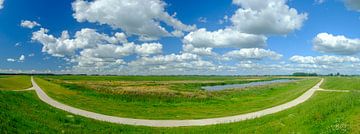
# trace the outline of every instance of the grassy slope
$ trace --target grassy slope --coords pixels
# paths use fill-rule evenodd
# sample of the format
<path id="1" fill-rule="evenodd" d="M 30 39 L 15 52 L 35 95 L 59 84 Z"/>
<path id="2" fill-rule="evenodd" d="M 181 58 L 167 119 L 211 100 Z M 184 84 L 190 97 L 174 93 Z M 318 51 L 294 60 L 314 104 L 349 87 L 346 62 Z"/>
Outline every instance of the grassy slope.
<path id="1" fill-rule="evenodd" d="M 40 101 L 37 97 L 34 92 L 12 92 L 0 91 L 0 133 L 62 133 L 157 133 L 187 133 L 191 134 L 226 133 L 312 133 L 316 134 L 321 133 L 358 133 L 360 121 L 360 93 L 342 93 L 320 92 L 308 101 L 294 108 L 272 115 L 257 119 L 237 123 L 198 127 L 164 128 L 159 128 L 139 127 L 106 123 L 71 115 L 65 112 L 55 109 Z"/>
<path id="2" fill-rule="evenodd" d="M 149 128 L 136 127 L 131 127 L 123 125 L 117 125 L 93 120 L 77 116 L 71 115 L 66 112 L 56 109 L 40 101 L 37 97 L 35 93 L 31 91 L 25 92 L 18 92 L 0 91 L 0 133 L 65 133 L 120 133 L 125 131 L 128 133 L 139 133 L 149 131 Z"/>
<path id="3" fill-rule="evenodd" d="M 327 77 L 324 82 L 325 83 L 321 86 L 323 89 L 338 90 L 360 90 L 360 78 L 358 77 Z"/>
<path id="4" fill-rule="evenodd" d="M 30 76 L 7 76 L 3 77 L 0 77 L 0 90 L 18 90 L 30 88 L 32 85 L 31 86 Z"/>
<path id="5" fill-rule="evenodd" d="M 301 82 L 283 84 L 279 84 L 275 87 L 258 87 L 251 90 L 227 92 L 229 91 L 220 92 L 208 98 L 190 98 L 172 97 L 153 95 L 112 95 L 101 93 L 91 90 L 87 90 L 82 88 L 69 86 L 68 89 L 56 84 L 37 78 L 36 80 L 41 87 L 53 98 L 59 101 L 72 106 L 104 114 L 116 116 L 137 118 L 152 119 L 194 119 L 214 117 L 220 117 L 250 112 L 259 110 L 284 103 L 297 97 L 317 83 L 319 79 L 305 80 Z"/>
<path id="6" fill-rule="evenodd" d="M 250 77 L 223 76 L 47 76 L 47 77 L 59 79 L 64 80 L 78 80 L 97 81 L 111 80 L 114 81 L 173 81 L 192 80 L 231 80 L 238 79 L 236 80 L 246 79 Z M 271 77 L 266 77 L 269 78 L 273 78 Z M 255 77 L 253 78 L 257 78 L 259 77 Z"/>

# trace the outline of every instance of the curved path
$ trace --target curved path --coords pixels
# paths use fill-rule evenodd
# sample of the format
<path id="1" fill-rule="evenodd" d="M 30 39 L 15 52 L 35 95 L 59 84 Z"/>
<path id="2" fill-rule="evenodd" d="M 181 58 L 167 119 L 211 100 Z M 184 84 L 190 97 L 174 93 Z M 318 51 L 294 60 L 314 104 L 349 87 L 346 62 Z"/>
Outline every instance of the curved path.
<path id="1" fill-rule="evenodd" d="M 141 126 L 160 127 L 169 127 L 192 126 L 200 126 L 227 123 L 242 121 L 256 118 L 275 113 L 288 109 L 306 101 L 314 94 L 314 92 L 318 90 L 323 81 L 323 78 L 320 82 L 296 99 L 281 105 L 259 111 L 250 113 L 233 116 L 224 117 L 216 118 L 203 119 L 187 120 L 156 120 L 138 119 L 126 118 L 111 116 L 106 115 L 92 112 L 76 108 L 63 104 L 49 97 L 37 84 L 32 77 L 31 80 L 35 90 L 40 99 L 44 102 L 52 106 L 65 111 L 69 112 L 73 114 L 82 116 L 97 120 L 114 123 L 120 124 L 135 125 Z"/>
<path id="2" fill-rule="evenodd" d="M 19 92 L 28 91 L 35 90 L 34 87 L 31 87 L 27 89 L 18 90 L 14 90 L 12 91 Z"/>

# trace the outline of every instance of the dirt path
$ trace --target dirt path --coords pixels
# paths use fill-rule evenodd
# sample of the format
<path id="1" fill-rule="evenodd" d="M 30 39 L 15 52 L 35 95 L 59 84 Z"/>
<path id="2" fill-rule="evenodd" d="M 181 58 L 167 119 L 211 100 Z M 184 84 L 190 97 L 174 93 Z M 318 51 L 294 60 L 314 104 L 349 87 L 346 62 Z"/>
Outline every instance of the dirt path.
<path id="1" fill-rule="evenodd" d="M 310 98 L 319 88 L 323 81 L 323 79 L 317 84 L 299 97 L 291 101 L 281 105 L 259 111 L 250 113 L 233 116 L 224 117 L 218 118 L 200 119 L 192 120 L 156 120 L 138 119 L 126 118 L 111 116 L 106 115 L 92 112 L 76 108 L 63 104 L 49 97 L 37 84 L 32 77 L 31 80 L 35 90 L 40 99 L 44 102 L 52 106 L 65 111 L 69 112 L 73 114 L 82 116 L 97 120 L 114 123 L 120 124 L 135 125 L 141 126 L 160 127 L 169 127 L 192 126 L 199 126 L 219 124 L 237 122 L 252 119 L 279 112 L 293 107 L 304 102 Z"/>

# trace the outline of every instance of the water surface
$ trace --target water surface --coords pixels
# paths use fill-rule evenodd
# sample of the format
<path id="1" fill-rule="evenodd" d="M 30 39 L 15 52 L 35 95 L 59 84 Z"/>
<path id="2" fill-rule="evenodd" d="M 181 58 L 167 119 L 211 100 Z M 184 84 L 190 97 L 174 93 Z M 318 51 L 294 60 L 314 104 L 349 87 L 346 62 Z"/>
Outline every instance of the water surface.
<path id="1" fill-rule="evenodd" d="M 228 89 L 243 88 L 258 86 L 268 85 L 269 84 L 279 83 L 292 82 L 297 80 L 291 79 L 276 79 L 278 80 L 263 81 L 257 82 L 253 82 L 241 84 L 231 84 L 223 85 L 211 86 L 207 86 L 201 87 L 202 89 L 210 91 L 216 91 Z"/>

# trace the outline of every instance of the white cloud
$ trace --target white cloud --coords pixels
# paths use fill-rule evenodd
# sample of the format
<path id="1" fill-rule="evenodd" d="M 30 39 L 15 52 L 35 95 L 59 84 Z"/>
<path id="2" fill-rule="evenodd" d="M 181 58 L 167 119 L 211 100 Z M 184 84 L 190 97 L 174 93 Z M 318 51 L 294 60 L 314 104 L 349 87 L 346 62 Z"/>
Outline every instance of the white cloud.
<path id="1" fill-rule="evenodd" d="M 25 28 L 27 28 L 31 29 L 37 26 L 42 26 L 40 24 L 35 21 L 23 20 L 22 20 L 20 25 Z"/>
<path id="2" fill-rule="evenodd" d="M 183 37 L 184 36 L 184 32 L 183 32 L 179 30 L 174 30 L 176 31 L 172 31 L 171 34 L 175 37 Z"/>
<path id="3" fill-rule="evenodd" d="M 336 36 L 331 34 L 325 33 L 319 33 L 313 40 L 313 46 L 315 50 L 320 52 L 327 53 L 339 54 L 348 55 L 355 54 L 360 52 L 360 39 L 351 39 L 346 37 L 342 35 Z"/>
<path id="4" fill-rule="evenodd" d="M 259 35 L 248 34 L 240 32 L 235 30 L 229 29 L 222 29 L 212 32 L 207 31 L 207 30 L 203 28 L 196 31 L 190 33 L 184 37 L 183 42 L 184 44 L 191 45 L 198 48 L 210 47 L 213 48 L 248 48 L 265 47 L 267 38 L 265 36 Z"/>
<path id="5" fill-rule="evenodd" d="M 22 54 L 19 58 L 19 61 L 24 61 L 25 60 L 25 56 L 23 55 Z"/>
<path id="6" fill-rule="evenodd" d="M 342 57 L 336 56 L 328 56 L 328 55 L 312 57 L 314 56 L 299 56 L 297 55 L 290 58 L 290 61 L 297 63 L 304 64 L 314 64 L 325 65 L 329 65 L 337 63 L 344 63 L 348 62 L 349 63 L 353 63 L 360 62 L 360 59 L 356 57 L 346 56 L 340 56 Z"/>
<path id="7" fill-rule="evenodd" d="M 101 67 L 108 66 L 114 64 L 122 64 L 125 62 L 120 58 L 133 54 L 135 44 L 131 43 L 127 43 L 122 46 L 115 45 L 111 44 L 104 45 L 100 45 L 97 47 L 89 49 L 85 49 L 79 53 L 81 54 L 71 61 L 75 62 L 79 64 L 76 66 L 83 67 L 88 67 L 86 66 L 93 67 Z"/>
<path id="8" fill-rule="evenodd" d="M 273 51 L 263 49 L 255 48 L 243 48 L 245 49 L 235 50 L 231 51 L 225 54 L 224 57 L 227 57 L 232 59 L 243 60 L 261 60 L 265 58 L 269 58 L 273 60 L 277 60 L 281 58 L 282 56 L 282 55 L 277 53 Z"/>
<path id="9" fill-rule="evenodd" d="M 52 35 L 47 34 L 48 30 L 41 28 L 40 30 L 33 33 L 32 40 L 41 43 L 43 47 L 42 51 L 56 57 L 62 57 L 66 60 L 78 64 L 75 66 L 82 67 L 107 67 L 119 65 L 127 63 L 121 58 L 132 55 L 148 56 L 161 53 L 162 51 L 162 44 L 158 43 L 145 43 L 138 45 L 132 42 L 128 42 L 124 33 L 116 33 L 112 36 L 96 32 L 94 29 L 90 29 L 86 28 L 79 31 L 75 34 L 74 38 L 70 38 L 68 31 L 63 31 L 61 37 L 55 37 Z"/>
<path id="10" fill-rule="evenodd" d="M 162 44 L 158 43 L 145 43 L 143 44 L 135 47 L 135 52 L 140 55 L 144 56 L 148 56 L 154 54 L 158 54 L 162 52 Z"/>
<path id="11" fill-rule="evenodd" d="M 297 10 L 286 5 L 287 0 L 233 0 L 233 3 L 240 7 L 232 17 L 225 16 L 223 20 L 219 23 L 223 23 L 229 19 L 231 20 L 232 24 L 223 29 L 219 29 L 214 31 L 208 31 L 204 28 L 191 32 L 183 38 L 183 51 L 200 55 L 217 55 L 211 50 L 214 48 L 265 48 L 266 46 L 267 36 L 272 35 L 285 35 L 295 30 L 299 30 L 302 26 L 304 21 L 307 20 L 307 13 L 298 13 Z M 261 49 L 252 49 L 256 51 Z"/>
<path id="12" fill-rule="evenodd" d="M 158 56 L 148 57 L 143 57 L 137 60 L 133 61 L 128 64 L 128 68 L 130 68 L 129 72 L 131 72 L 137 74 L 154 74 L 161 75 L 182 74 L 193 74 L 203 72 L 208 72 L 203 74 L 207 74 L 215 72 L 216 72 L 219 67 L 219 66 L 209 61 L 202 60 L 201 57 L 198 56 L 194 54 L 187 53 L 183 53 L 181 54 L 159 55 Z"/>
<path id="13" fill-rule="evenodd" d="M 114 36 L 110 36 L 103 34 L 97 33 L 96 30 L 92 29 L 85 28 L 80 31 L 76 32 L 75 37 L 74 39 L 70 39 L 70 36 L 67 31 L 63 31 L 61 37 L 57 38 L 52 35 L 46 34 L 49 32 L 47 29 L 41 28 L 40 30 L 33 33 L 32 40 L 35 41 L 40 42 L 43 46 L 43 47 L 42 51 L 54 56 L 61 57 L 74 55 L 76 50 L 80 49 L 93 48 L 99 45 L 104 44 L 115 44 L 127 42 L 126 37 L 123 33 L 117 33 L 116 32 Z"/>
<path id="14" fill-rule="evenodd" d="M 286 3 L 287 0 L 233 0 L 233 3 L 241 7 L 236 12 L 231 18 L 231 20 L 234 26 L 232 26 L 242 32 L 255 34 L 276 35 L 285 35 L 295 30 L 299 30 L 302 26 L 304 21 L 307 20 L 307 13 L 298 13 L 296 9 L 289 7 Z"/>
<path id="15" fill-rule="evenodd" d="M 116 29 L 120 29 L 124 31 L 130 35 L 136 35 L 140 36 L 140 40 L 156 40 L 161 37 L 172 36 L 165 27 L 161 26 L 160 23 L 164 23 L 172 27 L 176 30 L 185 31 L 191 31 L 197 28 L 194 26 L 189 26 L 182 23 L 182 22 L 175 18 L 175 14 L 171 16 L 165 10 L 166 3 L 160 0 L 98 0 L 89 2 L 82 0 L 78 0 L 72 3 L 74 13 L 73 15 L 76 20 L 80 22 L 88 21 L 93 23 L 106 24 Z"/>
<path id="16" fill-rule="evenodd" d="M 175 54 L 165 55 L 160 55 L 152 57 L 143 57 L 136 61 L 131 62 L 130 65 L 134 66 L 151 65 L 160 65 L 176 63 L 182 62 L 195 61 L 200 59 L 200 57 L 194 54 L 186 53 L 178 55 Z"/>
<path id="17" fill-rule="evenodd" d="M 348 9 L 353 10 L 360 12 L 360 1 L 358 0 L 344 0 L 345 4 Z"/>
<path id="18" fill-rule="evenodd" d="M 15 62 L 16 60 L 12 58 L 8 58 L 7 61 L 10 62 Z"/>
<path id="19" fill-rule="evenodd" d="M 0 9 L 2 9 L 3 8 L 4 0 L 0 0 Z"/>
<path id="20" fill-rule="evenodd" d="M 19 43 L 18 41 L 17 44 L 16 42 L 14 46 L 16 47 L 20 47 L 21 45 L 20 41 Z"/>
<path id="21" fill-rule="evenodd" d="M 209 56 L 214 55 L 213 50 L 212 52 L 213 48 L 209 47 L 203 48 L 197 48 L 192 45 L 186 44 L 184 45 L 183 46 L 183 52 L 188 53 L 196 54 L 202 56 Z"/>
<path id="22" fill-rule="evenodd" d="M 22 55 L 20 57 L 16 59 L 14 58 L 8 58 L 7 61 L 10 62 L 24 62 L 25 61 L 25 57 L 26 56 Z"/>

